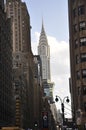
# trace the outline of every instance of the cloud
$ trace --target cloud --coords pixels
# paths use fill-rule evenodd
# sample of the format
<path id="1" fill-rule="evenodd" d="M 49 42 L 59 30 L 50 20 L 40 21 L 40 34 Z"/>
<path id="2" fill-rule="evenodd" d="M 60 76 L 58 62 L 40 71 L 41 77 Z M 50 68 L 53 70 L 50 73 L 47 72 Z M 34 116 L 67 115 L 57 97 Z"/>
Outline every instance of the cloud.
<path id="1" fill-rule="evenodd" d="M 69 89 L 69 84 L 70 70 L 69 65 L 70 67 L 69 62 L 69 43 L 68 43 L 64 41 L 58 41 L 55 37 L 51 36 L 47 36 L 48 42 L 48 43 L 50 46 L 50 58 L 51 74 L 51 78 L 52 82 L 56 83 L 55 84 L 53 94 L 55 99 L 56 94 L 57 95 L 58 95 L 62 98 L 66 97 L 64 96 L 69 96 L 70 98 Z M 34 37 L 32 41 L 32 46 L 33 54 L 37 54 L 37 49 L 39 41 L 39 37 L 40 33 L 36 32 L 35 31 Z"/>
<path id="2" fill-rule="evenodd" d="M 57 77 L 58 82 L 63 83 L 65 79 L 66 78 L 68 77 L 69 79 L 69 44 L 64 41 L 60 41 L 60 43 L 55 37 L 49 36 L 47 36 L 48 42 L 48 43 L 50 46 L 50 58 L 51 74 L 51 78 L 52 80 L 54 76 L 55 80 Z M 34 37 L 32 41 L 32 46 L 33 54 L 37 54 L 37 49 L 39 41 L 39 37 L 40 33 L 36 32 L 35 31 Z M 56 81 L 57 80 L 53 81 L 56 82 Z"/>

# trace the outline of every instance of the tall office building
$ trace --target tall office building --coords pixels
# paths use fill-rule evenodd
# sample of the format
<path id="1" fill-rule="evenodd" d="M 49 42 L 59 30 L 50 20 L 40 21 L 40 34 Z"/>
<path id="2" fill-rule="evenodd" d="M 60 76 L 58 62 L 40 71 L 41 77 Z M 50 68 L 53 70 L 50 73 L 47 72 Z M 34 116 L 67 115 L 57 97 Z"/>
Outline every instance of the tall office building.
<path id="1" fill-rule="evenodd" d="M 38 50 L 38 55 L 40 55 L 42 62 L 42 79 L 47 79 L 45 80 L 49 81 L 51 80 L 50 73 L 50 48 L 48 44 L 47 38 L 44 28 L 43 24 L 42 22 L 42 27 L 39 41 Z"/>
<path id="2" fill-rule="evenodd" d="M 85 127 L 86 123 L 86 1 L 84 0 L 68 0 L 69 14 L 69 30 L 70 54 L 70 64 L 71 70 L 70 85 L 71 95 L 72 103 L 73 117 L 78 125 L 82 125 L 82 127 Z"/>
<path id="3" fill-rule="evenodd" d="M 30 18 L 25 2 L 23 2 L 20 0 L 6 0 L 6 8 L 5 10 L 7 14 L 8 19 L 9 18 L 11 18 L 12 28 L 12 34 L 13 52 L 13 84 L 15 96 L 15 102 L 16 100 L 15 107 L 16 108 L 15 115 L 15 125 L 21 127 L 25 129 L 29 128 L 29 116 L 30 118 L 29 109 L 29 90 L 30 90 L 29 86 L 33 87 L 30 84 L 31 81 L 32 83 L 32 79 L 29 83 L 29 78 L 30 62 L 32 57 L 29 56 L 32 56 L 31 47 L 31 43 L 30 28 L 31 30 L 30 22 Z"/>
<path id="4" fill-rule="evenodd" d="M 31 49 L 30 46 L 31 48 L 30 41 L 30 17 L 28 12 L 27 9 L 25 2 L 23 2 L 20 0 L 6 0 L 6 9 L 7 17 L 11 18 L 12 20 L 12 28 L 13 34 L 12 32 L 13 47 L 13 53 L 18 52 L 25 52 L 25 53 L 29 51 Z"/>
<path id="5" fill-rule="evenodd" d="M 14 121 L 14 101 L 13 96 L 12 79 L 12 45 L 11 34 L 11 30 L 10 26 L 11 24 L 10 19 L 8 19 L 7 20 L 6 15 L 4 11 L 4 0 L 0 0 L 0 127 L 11 126 L 13 125 Z"/>
<path id="6" fill-rule="evenodd" d="M 43 84 L 44 92 L 47 97 L 51 98 L 52 101 L 53 99 L 53 83 L 51 81 L 50 66 L 50 47 L 49 47 L 47 38 L 44 27 L 43 22 L 42 23 L 41 34 L 40 35 L 38 49 L 38 56 L 39 54 L 42 62 L 42 78 Z"/>

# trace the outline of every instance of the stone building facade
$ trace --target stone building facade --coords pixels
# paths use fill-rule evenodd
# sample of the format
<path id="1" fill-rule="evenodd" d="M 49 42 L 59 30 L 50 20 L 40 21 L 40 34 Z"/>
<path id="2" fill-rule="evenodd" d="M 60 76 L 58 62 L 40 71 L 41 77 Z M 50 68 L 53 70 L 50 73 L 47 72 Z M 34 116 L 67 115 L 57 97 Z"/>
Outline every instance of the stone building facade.
<path id="1" fill-rule="evenodd" d="M 70 64 L 71 70 L 70 85 L 70 89 L 72 102 L 73 118 L 77 125 L 82 125 L 82 127 L 84 127 L 86 123 L 86 1 L 84 0 L 68 0 L 69 14 L 69 30 L 70 54 Z"/>
<path id="2" fill-rule="evenodd" d="M 0 0 L 0 127 L 5 126 L 12 126 L 14 122 L 14 100 L 13 95 L 12 78 L 12 45 L 11 32 L 12 34 L 11 29 L 11 20 L 7 18 L 6 17 L 6 13 L 4 11 L 4 0 Z"/>

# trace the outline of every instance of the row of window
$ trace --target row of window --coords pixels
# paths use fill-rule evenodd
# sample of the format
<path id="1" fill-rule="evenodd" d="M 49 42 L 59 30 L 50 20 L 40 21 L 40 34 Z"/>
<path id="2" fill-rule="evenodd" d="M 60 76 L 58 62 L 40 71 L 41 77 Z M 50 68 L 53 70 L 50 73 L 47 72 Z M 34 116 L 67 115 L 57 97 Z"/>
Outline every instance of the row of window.
<path id="1" fill-rule="evenodd" d="M 81 37 L 79 41 L 79 43 L 77 39 L 75 41 L 75 48 L 77 48 L 79 46 L 86 46 L 86 37 Z"/>
<path id="2" fill-rule="evenodd" d="M 81 86 L 83 87 L 78 87 L 77 93 L 78 91 L 78 96 L 82 95 L 85 96 L 86 96 L 86 85 Z M 84 108 L 85 113 L 86 111 L 86 102 L 84 102 L 83 106 Z"/>
<path id="3" fill-rule="evenodd" d="M 84 109 L 86 113 L 86 101 L 84 104 Z"/>
<path id="4" fill-rule="evenodd" d="M 80 72 L 80 70 L 76 72 L 76 78 L 79 79 L 81 78 L 79 77 L 86 78 L 86 69 L 82 69 Z"/>
<path id="5" fill-rule="evenodd" d="M 86 21 L 81 21 L 78 26 L 76 23 L 73 27 L 74 31 L 75 34 L 78 30 L 79 31 L 86 30 Z"/>
<path id="6" fill-rule="evenodd" d="M 83 105 L 83 109 L 86 113 L 86 102 L 84 102 Z M 81 117 L 81 111 L 77 111 L 77 117 Z M 85 130 L 85 129 L 84 128 L 84 130 Z"/>
<path id="7" fill-rule="evenodd" d="M 77 8 L 79 9 L 75 8 L 73 11 L 73 17 L 76 17 L 77 15 L 81 16 L 79 15 L 84 15 L 85 13 L 85 5 L 81 5 Z"/>
<path id="8" fill-rule="evenodd" d="M 85 6 L 83 5 L 80 6 L 79 5 L 77 9 L 76 7 L 73 11 L 73 16 L 74 18 L 78 16 L 84 15 L 85 13 Z M 83 21 L 78 24 L 80 25 L 75 24 L 73 27 L 73 30 L 75 33 L 79 31 L 86 30 L 86 22 L 84 21 Z M 86 46 L 86 37 L 80 38 L 80 39 L 79 43 L 78 40 L 75 40 L 75 48 L 79 46 Z M 86 53 L 82 53 L 84 54 L 80 54 L 80 56 L 78 55 L 76 55 L 76 63 L 85 62 L 86 60 Z M 78 71 L 76 72 L 77 78 L 78 79 L 80 79 L 81 75 L 83 77 L 81 78 L 86 78 L 86 69 L 82 69 L 84 70 Z M 82 87 L 83 89 L 81 92 L 81 87 L 79 87 L 78 88 L 78 95 L 82 94 L 80 93 L 82 92 L 84 96 L 85 94 L 86 96 L 86 86 L 84 86 Z M 84 109 L 86 113 L 86 101 L 84 104 Z M 75 0 L 72 1 L 75 2 Z"/>
<path id="9" fill-rule="evenodd" d="M 86 86 L 85 85 L 81 87 L 78 87 L 78 95 L 82 95 L 80 94 L 86 95 Z"/>
<path id="10" fill-rule="evenodd" d="M 79 64 L 81 62 L 86 62 L 86 53 L 82 53 L 82 54 L 79 55 L 81 56 L 77 55 L 76 56 L 76 64 Z"/>

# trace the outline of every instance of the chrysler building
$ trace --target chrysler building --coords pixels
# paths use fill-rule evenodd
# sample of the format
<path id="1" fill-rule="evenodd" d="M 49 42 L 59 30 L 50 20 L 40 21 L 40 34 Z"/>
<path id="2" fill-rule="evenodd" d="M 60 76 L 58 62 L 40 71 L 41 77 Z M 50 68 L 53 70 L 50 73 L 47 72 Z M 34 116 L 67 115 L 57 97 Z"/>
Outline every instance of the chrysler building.
<path id="1" fill-rule="evenodd" d="M 42 21 L 42 26 L 39 40 L 38 51 L 38 56 L 39 54 L 42 62 L 42 77 L 44 92 L 44 94 L 49 100 L 51 103 L 53 100 L 53 84 L 54 86 L 53 82 L 51 82 L 50 66 L 50 47 L 49 47 L 47 38 L 44 28 L 43 22 Z"/>
<path id="2" fill-rule="evenodd" d="M 51 80 L 50 75 L 50 48 L 48 44 L 47 38 L 44 28 L 43 24 L 42 22 L 42 27 L 39 41 L 38 50 L 38 55 L 40 55 L 42 63 L 42 79 L 45 80 L 50 81 Z"/>

